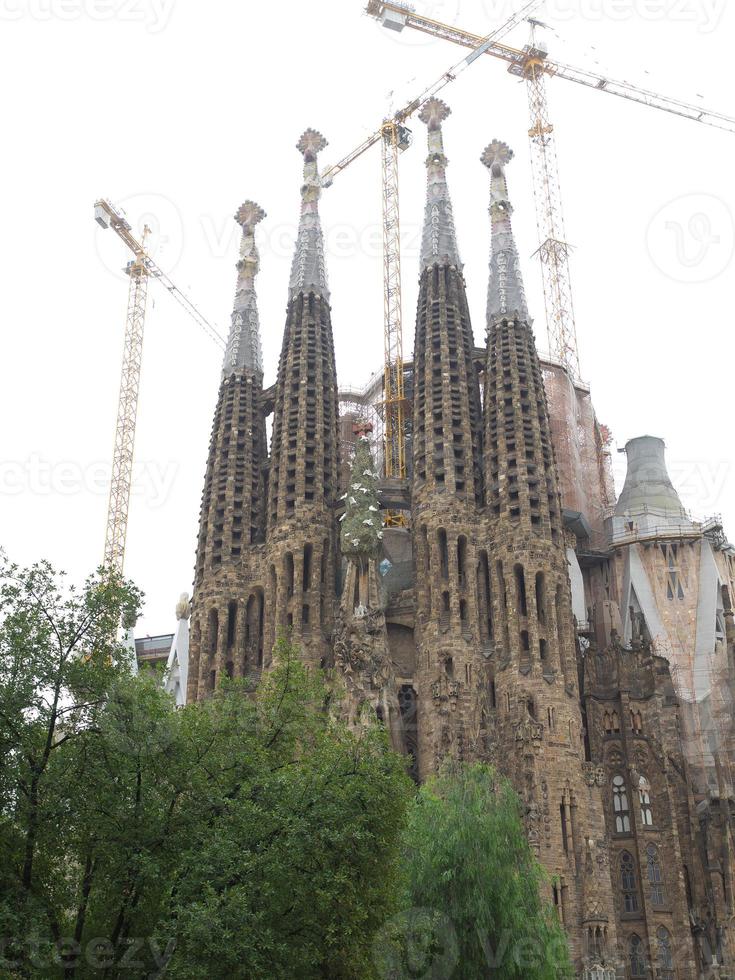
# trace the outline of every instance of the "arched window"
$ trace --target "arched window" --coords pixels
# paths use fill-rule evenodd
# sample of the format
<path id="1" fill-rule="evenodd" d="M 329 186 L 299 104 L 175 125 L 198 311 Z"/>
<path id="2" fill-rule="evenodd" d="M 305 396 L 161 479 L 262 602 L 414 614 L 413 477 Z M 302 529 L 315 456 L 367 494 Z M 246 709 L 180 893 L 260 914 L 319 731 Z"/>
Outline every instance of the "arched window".
<path id="1" fill-rule="evenodd" d="M 662 871 L 657 849 L 655 845 L 649 844 L 646 849 L 647 863 L 647 870 L 648 880 L 651 887 L 651 896 L 653 905 L 661 907 L 665 904 L 665 892 Z"/>
<path id="2" fill-rule="evenodd" d="M 514 566 L 514 573 L 516 585 L 516 597 L 519 614 L 524 617 L 528 614 L 524 568 L 519 564 Z"/>
<path id="3" fill-rule="evenodd" d="M 448 579 L 449 570 L 448 547 L 447 531 L 443 528 L 438 530 L 437 535 L 440 557 L 440 570 L 441 578 L 445 580 Z"/>
<path id="4" fill-rule="evenodd" d="M 608 711 L 604 711 L 603 722 L 604 730 L 605 734 L 612 734 L 612 716 Z"/>
<path id="5" fill-rule="evenodd" d="M 536 605 L 538 622 L 542 624 L 546 622 L 546 606 L 545 583 L 545 578 L 543 572 L 537 572 L 535 579 Z"/>
<path id="6" fill-rule="evenodd" d="M 620 883 L 623 900 L 623 911 L 626 913 L 633 913 L 638 911 L 639 906 L 634 863 L 632 855 L 627 851 L 623 851 L 620 856 Z"/>
<path id="7" fill-rule="evenodd" d="M 638 935 L 634 934 L 630 937 L 629 944 L 629 956 L 630 974 L 632 978 L 643 978 L 647 976 L 646 967 L 645 948 L 642 940 Z"/>
<path id="8" fill-rule="evenodd" d="M 671 937 L 666 927 L 660 926 L 656 932 L 658 951 L 658 969 L 657 976 L 658 980 L 673 980 L 675 979 Z"/>
<path id="9" fill-rule="evenodd" d="M 650 784 L 644 776 L 641 776 L 639 782 L 639 799 L 642 824 L 645 826 L 652 826 L 653 822 L 651 800 L 650 795 L 651 789 Z"/>
<path id="10" fill-rule="evenodd" d="M 618 712 L 614 710 L 611 717 L 612 732 L 617 734 L 620 733 L 620 721 L 619 717 Z"/>
<path id="11" fill-rule="evenodd" d="M 616 833 L 630 833 L 630 813 L 626 787 L 624 779 L 621 775 L 617 775 L 612 779 L 613 803 L 613 808 L 615 817 Z"/>
<path id="12" fill-rule="evenodd" d="M 631 711 L 631 725 L 632 729 L 635 734 L 642 734 L 642 715 L 640 711 Z"/>
<path id="13" fill-rule="evenodd" d="M 459 587 L 464 588 L 467 583 L 467 538 L 463 535 L 459 535 L 457 542 L 457 563 Z"/>

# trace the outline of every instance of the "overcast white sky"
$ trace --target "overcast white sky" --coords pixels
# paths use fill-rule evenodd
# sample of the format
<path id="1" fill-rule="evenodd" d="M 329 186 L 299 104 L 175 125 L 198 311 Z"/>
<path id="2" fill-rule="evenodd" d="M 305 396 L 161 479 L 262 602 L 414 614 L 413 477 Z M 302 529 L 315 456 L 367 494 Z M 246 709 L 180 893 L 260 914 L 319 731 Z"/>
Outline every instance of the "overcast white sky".
<path id="1" fill-rule="evenodd" d="M 10 556 L 23 564 L 45 556 L 79 580 L 101 561 L 126 300 L 125 249 L 115 235 L 93 223 L 93 201 L 102 195 L 125 207 L 134 225 L 146 218 L 158 233 L 156 259 L 205 314 L 226 333 L 232 300 L 238 237 L 232 214 L 249 197 L 265 207 L 258 286 L 267 384 L 274 379 L 283 326 L 289 265 L 298 214 L 301 160 L 293 145 L 307 125 L 320 129 L 331 142 L 320 162 L 334 162 L 374 129 L 391 104 L 415 94 L 462 56 L 460 50 L 419 35 L 392 35 L 362 13 L 362 0 L 261 3 L 216 0 L 0 0 L 0 64 L 4 147 L 0 207 L 5 353 L 0 363 L 3 433 L 0 467 L 1 540 Z M 611 426 L 617 445 L 646 432 L 666 438 L 670 470 L 685 502 L 699 516 L 721 511 L 735 537 L 735 454 L 732 441 L 733 378 L 733 136 L 558 80 L 550 84 L 569 240 L 576 246 L 572 269 L 581 361 L 600 420 Z M 191 588 L 199 503 L 222 354 L 164 292 L 151 284 L 136 446 L 139 472 L 130 514 L 126 570 L 148 594 L 139 634 L 171 631 L 178 594 Z M 731 70 L 735 11 L 722 0 L 549 0 L 539 15 L 556 29 L 545 33 L 552 56 L 735 115 Z M 517 150 L 509 175 L 517 235 L 540 348 L 546 347 L 530 179 L 525 88 L 491 58 L 482 58 L 443 93 L 454 112 L 444 127 L 450 181 L 477 342 L 482 342 L 488 252 L 487 175 L 478 158 L 489 140 L 500 137 Z M 339 177 L 322 201 L 340 383 L 364 383 L 382 357 L 379 152 L 377 148 Z M 414 120 L 415 146 L 401 157 L 405 346 L 412 347 L 419 231 L 424 189 L 425 128 Z M 416 0 L 420 12 L 486 34 L 520 4 L 488 0 Z M 522 26 L 508 40 L 522 44 L 527 30 Z"/>

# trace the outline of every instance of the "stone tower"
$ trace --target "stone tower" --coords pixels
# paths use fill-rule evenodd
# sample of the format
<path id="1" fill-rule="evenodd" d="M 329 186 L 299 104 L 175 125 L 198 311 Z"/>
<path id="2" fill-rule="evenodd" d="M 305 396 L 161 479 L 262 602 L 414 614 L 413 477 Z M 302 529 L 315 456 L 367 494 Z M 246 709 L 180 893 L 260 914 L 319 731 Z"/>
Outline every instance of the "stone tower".
<path id="1" fill-rule="evenodd" d="M 309 128 L 296 145 L 304 158 L 304 177 L 301 192 L 301 211 L 297 242 L 291 271 L 285 329 L 277 376 L 267 508 L 267 587 L 266 650 L 271 651 L 278 628 L 290 628 L 306 659 L 318 665 L 327 654 L 335 594 L 335 507 L 338 484 L 338 405 L 336 372 L 323 240 L 318 209 L 321 187 L 316 156 L 327 144 L 321 134 Z"/>
<path id="2" fill-rule="evenodd" d="M 431 773 L 443 757 L 468 758 L 471 753 L 471 697 L 479 671 L 479 649 L 486 617 L 480 610 L 476 592 L 477 531 L 482 494 L 481 466 L 481 417 L 479 387 L 472 359 L 473 337 L 447 182 L 441 123 L 450 114 L 447 105 L 434 98 L 425 104 L 419 117 L 428 127 L 427 190 L 423 232 L 414 355 L 412 521 L 416 570 L 416 632 L 419 744 L 419 767 L 422 777 Z"/>
<path id="3" fill-rule="evenodd" d="M 493 631 L 492 702 L 495 706 L 495 748 L 498 762 L 512 780 L 524 804 L 529 840 L 553 879 L 552 896 L 570 936 L 573 956 L 579 967 L 594 967 L 614 949 L 616 931 L 599 779 L 592 766 L 585 764 L 577 676 L 577 652 L 559 492 L 543 378 L 527 306 L 511 222 L 512 211 L 504 173 L 513 151 L 497 140 L 488 146 L 481 157 L 491 176 L 491 250 L 487 313 L 487 349 L 484 438 L 488 552 L 491 556 L 490 585 Z"/>
<path id="4" fill-rule="evenodd" d="M 255 282 L 260 260 L 254 238 L 254 229 L 266 214 L 257 204 L 247 200 L 234 217 L 243 229 L 233 312 L 211 437 L 201 508 L 195 572 L 188 681 L 188 700 L 194 700 L 215 687 L 219 675 L 242 676 L 263 664 L 263 593 L 261 571 L 264 534 L 263 491 L 263 470 L 267 457 L 265 423 L 262 410 L 262 359 Z"/>

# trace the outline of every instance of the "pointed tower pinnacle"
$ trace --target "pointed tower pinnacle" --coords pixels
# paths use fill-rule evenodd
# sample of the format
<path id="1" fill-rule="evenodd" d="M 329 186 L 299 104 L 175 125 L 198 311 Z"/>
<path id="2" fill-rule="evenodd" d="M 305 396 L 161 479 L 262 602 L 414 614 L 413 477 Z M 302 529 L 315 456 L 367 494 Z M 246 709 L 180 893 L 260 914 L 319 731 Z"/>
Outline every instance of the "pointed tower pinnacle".
<path id="1" fill-rule="evenodd" d="M 300 293 L 314 292 L 320 295 L 328 302 L 329 296 L 324 255 L 324 245 L 318 210 L 318 202 L 321 195 L 321 183 L 318 171 L 317 154 L 328 145 L 321 133 L 309 128 L 303 134 L 297 144 L 297 148 L 304 156 L 304 180 L 301 190 L 301 214 L 296 249 L 293 261 L 289 286 L 289 297 L 293 298 Z"/>
<path id="2" fill-rule="evenodd" d="M 427 191 L 422 241 L 421 270 L 435 263 L 446 263 L 461 268 L 452 209 L 446 178 L 447 159 L 444 152 L 441 124 L 449 115 L 451 111 L 445 103 L 432 97 L 424 105 L 418 117 L 428 126 L 428 155 L 426 159 L 427 175 Z"/>
<path id="3" fill-rule="evenodd" d="M 518 253 L 513 234 L 511 220 L 513 209 L 509 200 L 504 166 L 513 159 L 513 152 L 505 143 L 495 140 L 484 149 L 481 161 L 491 172 L 491 197 L 489 211 L 491 219 L 491 242 L 490 273 L 487 302 L 487 324 L 488 330 L 500 318 L 513 317 L 530 324 Z"/>
<path id="4" fill-rule="evenodd" d="M 255 284 L 255 278 L 259 270 L 259 253 L 255 244 L 254 231 L 256 225 L 266 216 L 264 210 L 253 201 L 245 201 L 234 216 L 236 222 L 242 227 L 240 258 L 237 264 L 237 282 L 229 337 L 222 372 L 224 378 L 237 369 L 245 369 L 262 374 L 262 354 Z"/>

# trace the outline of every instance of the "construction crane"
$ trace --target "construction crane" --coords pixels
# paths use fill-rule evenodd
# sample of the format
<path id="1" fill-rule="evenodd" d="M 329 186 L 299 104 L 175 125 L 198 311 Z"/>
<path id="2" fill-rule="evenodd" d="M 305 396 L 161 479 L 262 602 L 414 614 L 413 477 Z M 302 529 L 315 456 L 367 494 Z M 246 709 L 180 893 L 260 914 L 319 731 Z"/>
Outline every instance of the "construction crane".
<path id="1" fill-rule="evenodd" d="M 531 43 L 521 49 L 508 46 L 495 39 L 484 47 L 483 53 L 506 62 L 509 73 L 527 80 L 534 191 L 540 244 L 537 252 L 541 265 L 550 353 L 560 361 L 574 378 L 580 377 L 579 361 L 569 268 L 569 246 L 566 240 L 553 127 L 550 118 L 546 87 L 546 76 L 557 77 L 713 127 L 735 133 L 735 118 L 661 95 L 622 81 L 550 60 L 545 46 L 536 40 L 536 28 L 545 26 L 532 18 L 528 18 L 532 28 Z M 366 11 L 390 30 L 400 31 L 407 27 L 476 50 L 483 37 L 417 14 L 411 5 L 387 0 L 369 0 Z"/>
<path id="2" fill-rule="evenodd" d="M 224 339 L 151 258 L 146 247 L 150 229 L 145 225 L 140 241 L 133 233 L 132 227 L 123 214 L 104 198 L 95 203 L 95 219 L 102 228 L 112 228 L 132 252 L 133 256 L 125 270 L 129 278 L 129 291 L 115 437 L 103 563 L 108 573 L 122 575 L 124 560 L 132 477 L 143 340 L 149 279 L 153 278 L 159 281 L 197 324 L 224 350 L 226 345 Z"/>
<path id="3" fill-rule="evenodd" d="M 445 72 L 430 86 L 396 112 L 358 146 L 338 162 L 324 170 L 320 176 L 323 187 L 329 187 L 336 176 L 378 142 L 382 145 L 383 280 L 384 295 L 384 476 L 402 479 L 406 478 L 404 368 L 402 342 L 402 330 L 398 162 L 399 154 L 410 145 L 410 131 L 405 124 L 410 117 L 496 43 L 497 39 L 510 31 L 542 4 L 543 0 L 531 0 L 505 22 L 484 38 L 479 37 L 468 55 Z M 402 523 L 402 516 L 388 511 L 385 522 L 389 525 Z"/>

